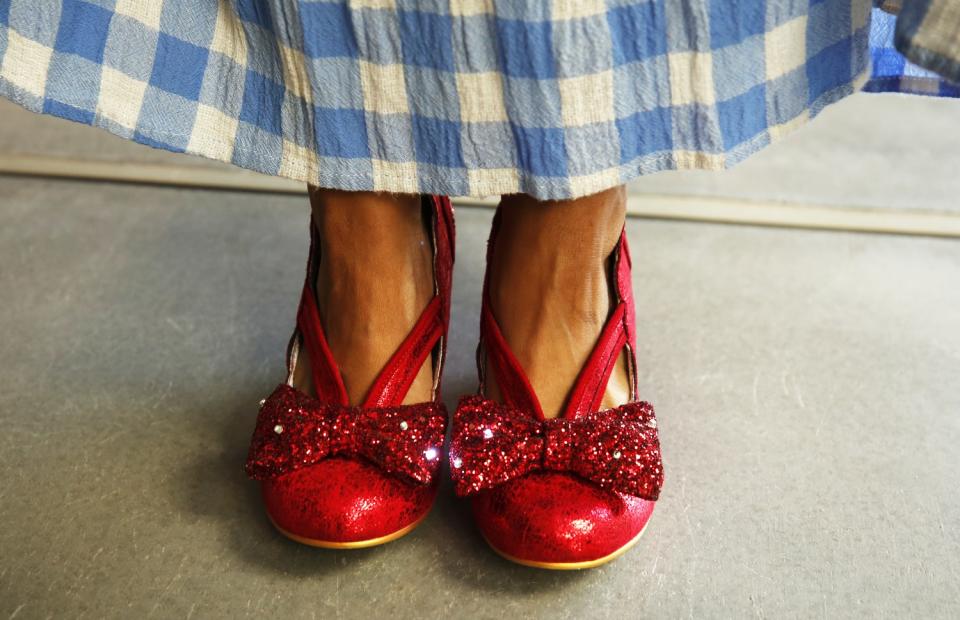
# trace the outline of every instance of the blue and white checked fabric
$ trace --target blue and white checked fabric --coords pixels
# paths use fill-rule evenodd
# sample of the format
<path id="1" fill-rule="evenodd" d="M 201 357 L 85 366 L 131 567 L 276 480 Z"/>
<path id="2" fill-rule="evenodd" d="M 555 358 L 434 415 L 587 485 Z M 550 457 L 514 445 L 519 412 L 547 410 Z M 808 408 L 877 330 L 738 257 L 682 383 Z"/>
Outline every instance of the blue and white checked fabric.
<path id="1" fill-rule="evenodd" d="M 813 117 L 826 105 L 858 90 L 868 80 L 871 0 L 544 0 L 533 2 L 481 0 L 0 0 L 0 93 L 30 109 L 105 128 L 118 135 L 172 151 L 191 153 L 326 187 L 458 195 L 493 195 L 523 191 L 541 199 L 574 197 L 595 192 L 659 170 L 682 168 L 718 169 L 732 165 Z"/>
<path id="2" fill-rule="evenodd" d="M 910 62 L 896 47 L 898 23 L 901 33 L 901 46 L 908 54 L 929 66 L 937 66 L 922 48 L 914 46 L 913 35 L 905 35 L 905 25 L 912 23 L 909 15 L 902 21 L 893 16 L 901 12 L 901 0 L 877 0 L 877 4 L 884 12 L 878 10 L 874 12 L 870 36 L 872 63 L 872 77 L 864 89 L 871 92 L 893 92 L 950 97 L 960 97 L 960 84 L 949 81 L 940 75 Z M 956 47 L 954 54 L 960 57 L 960 9 L 950 23 L 935 19 L 932 23 L 952 27 L 952 32 L 939 31 L 944 43 L 948 45 L 951 40 Z M 937 3 L 920 1 L 910 5 L 914 11 L 923 5 L 923 16 Z M 960 82 L 960 63 L 954 62 L 953 71 L 948 71 L 944 74 Z M 921 31 L 929 37 L 930 29 L 926 28 Z M 942 59 L 941 70 L 949 61 Z M 918 18 L 912 18 L 913 25 L 919 22 Z"/>

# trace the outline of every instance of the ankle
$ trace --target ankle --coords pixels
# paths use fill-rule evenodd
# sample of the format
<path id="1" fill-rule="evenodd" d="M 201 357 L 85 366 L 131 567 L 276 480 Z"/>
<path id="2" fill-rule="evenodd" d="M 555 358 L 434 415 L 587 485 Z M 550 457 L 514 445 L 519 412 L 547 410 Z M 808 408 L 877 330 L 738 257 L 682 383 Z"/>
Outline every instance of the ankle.
<path id="1" fill-rule="evenodd" d="M 311 194 L 313 220 L 320 237 L 319 261 L 315 285 L 318 309 L 331 353 L 338 364 L 351 402 L 360 402 L 380 371 L 405 338 L 434 294 L 433 252 L 428 226 L 430 222 L 423 214 L 419 196 L 315 190 Z M 430 369 L 428 363 L 423 370 L 426 381 L 419 380 L 411 389 L 410 395 L 416 403 L 429 397 Z M 424 384 L 428 393 L 422 394 Z"/>
<path id="2" fill-rule="evenodd" d="M 312 217 L 320 238 L 320 267 L 316 284 L 321 305 L 330 298 L 352 301 L 368 297 L 373 286 L 380 293 L 395 297 L 401 294 L 403 298 L 428 299 L 433 289 L 432 251 L 428 223 L 424 217 L 419 196 L 413 195 L 315 189 L 311 193 Z"/>
<path id="3" fill-rule="evenodd" d="M 528 196 L 518 195 L 503 197 L 501 221 L 490 264 L 490 293 L 494 311 L 507 308 L 526 314 L 540 315 L 550 313 L 586 328 L 604 326 L 610 309 L 609 258 L 619 240 L 623 225 L 625 195 L 621 187 L 578 200 L 537 202 Z"/>
<path id="4" fill-rule="evenodd" d="M 312 219 L 320 234 L 324 259 L 349 261 L 353 259 L 376 260 L 416 259 L 430 256 L 430 241 L 427 221 L 424 216 L 420 195 L 365 192 L 349 192 L 334 190 L 316 189 L 311 192 Z"/>
<path id="5" fill-rule="evenodd" d="M 558 415 L 608 319 L 612 305 L 609 257 L 615 249 L 623 227 L 624 191 L 617 189 L 580 200 L 539 203 L 525 196 L 504 197 L 499 226 L 489 266 L 489 290 L 491 306 L 504 337 L 530 380 L 547 417 Z M 497 387 L 493 385 L 490 395 L 496 399 Z"/>

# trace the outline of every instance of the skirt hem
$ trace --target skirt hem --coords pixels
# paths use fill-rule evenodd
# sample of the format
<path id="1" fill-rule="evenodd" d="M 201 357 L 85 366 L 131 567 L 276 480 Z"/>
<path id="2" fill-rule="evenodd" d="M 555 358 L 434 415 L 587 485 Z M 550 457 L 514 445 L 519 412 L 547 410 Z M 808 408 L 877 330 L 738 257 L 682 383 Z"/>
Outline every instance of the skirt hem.
<path id="1" fill-rule="evenodd" d="M 401 193 L 416 193 L 479 197 L 519 193 L 526 193 L 540 200 L 566 200 L 593 194 L 631 181 L 641 176 L 671 170 L 723 170 L 732 167 L 770 144 L 776 143 L 817 116 L 822 109 L 862 89 L 868 81 L 870 70 L 868 65 L 850 80 L 824 93 L 793 118 L 779 125 L 768 127 L 752 138 L 724 152 L 676 151 L 647 154 L 623 165 L 580 177 L 548 177 L 518 174 L 516 168 L 466 170 L 471 178 L 467 193 L 462 185 L 448 180 L 463 175 L 464 169 L 450 169 L 447 175 L 442 167 L 435 167 L 434 174 L 424 177 L 417 174 L 416 163 L 392 163 L 402 171 L 377 171 L 375 183 L 373 175 L 348 171 L 326 171 L 321 182 L 318 167 L 304 156 L 285 157 L 279 170 L 276 162 L 265 162 L 256 149 L 212 137 L 194 137 L 188 149 L 174 149 L 163 144 L 164 140 L 175 141 L 190 137 L 174 132 L 154 129 L 152 139 L 141 136 L 101 113 L 86 123 L 116 135 L 158 149 L 198 156 L 231 164 L 257 172 L 333 189 Z M 0 78 L 0 95 L 33 112 L 48 114 L 76 122 L 85 122 L 56 111 L 45 112 L 13 85 Z"/>

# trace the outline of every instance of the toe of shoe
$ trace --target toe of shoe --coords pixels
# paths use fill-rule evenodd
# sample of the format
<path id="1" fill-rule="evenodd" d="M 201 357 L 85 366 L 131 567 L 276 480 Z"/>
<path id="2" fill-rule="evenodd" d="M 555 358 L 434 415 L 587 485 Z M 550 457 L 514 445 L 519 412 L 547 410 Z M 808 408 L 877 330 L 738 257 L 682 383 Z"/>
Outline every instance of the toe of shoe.
<path id="1" fill-rule="evenodd" d="M 472 503 L 473 513 L 482 534 L 497 551 L 511 559 L 529 564 L 561 567 L 602 561 L 614 557 L 640 535 L 653 510 L 653 502 L 602 489 L 591 483 L 572 475 L 549 472 L 529 475 L 477 496 Z"/>
<path id="2" fill-rule="evenodd" d="M 262 494 L 269 517 L 284 532 L 318 545 L 371 542 L 396 534 L 418 522 L 429 510 L 436 495 L 437 485 L 420 486 L 409 483 L 383 472 L 375 466 L 360 459 L 331 458 L 310 467 L 295 471 L 262 484 Z"/>

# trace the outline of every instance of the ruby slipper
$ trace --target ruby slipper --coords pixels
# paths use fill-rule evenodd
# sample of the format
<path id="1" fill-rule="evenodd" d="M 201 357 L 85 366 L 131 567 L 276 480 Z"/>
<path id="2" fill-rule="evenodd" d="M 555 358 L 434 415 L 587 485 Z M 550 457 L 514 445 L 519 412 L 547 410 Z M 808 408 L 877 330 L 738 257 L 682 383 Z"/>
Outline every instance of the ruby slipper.
<path id="1" fill-rule="evenodd" d="M 438 398 L 449 322 L 454 233 L 453 210 L 447 197 L 429 196 L 423 199 L 424 210 L 432 222 L 435 294 L 404 342 L 390 359 L 359 406 L 349 406 L 345 385 L 325 339 L 317 306 L 315 286 L 320 246 L 315 226 L 311 225 L 311 250 L 295 329 L 288 351 L 288 378 L 261 404 L 245 468 L 249 477 L 261 481 L 262 496 L 270 521 L 285 535 L 304 544 L 329 548 L 361 548 L 386 543 L 408 533 L 427 516 L 436 496 L 448 413 Z M 411 405 L 401 405 L 420 368 L 432 354 L 434 363 L 433 398 L 428 402 Z M 301 346 L 309 353 L 316 398 L 293 388 L 294 371 Z"/>
<path id="2" fill-rule="evenodd" d="M 495 217 L 488 250 L 488 275 L 482 299 L 479 363 L 481 395 L 462 398 L 454 415 L 450 453 L 451 473 L 457 495 L 472 497 L 472 511 L 480 532 L 497 553 L 520 564 L 549 569 L 576 569 L 597 566 L 618 557 L 639 539 L 651 515 L 663 481 L 663 474 L 655 415 L 651 404 L 637 401 L 634 307 L 630 279 L 631 263 L 626 236 L 623 232 L 611 259 L 616 304 L 558 419 L 546 419 L 530 382 L 503 337 L 492 311 L 489 289 L 489 265 L 499 224 L 499 211 Z M 631 402 L 609 410 L 599 411 L 609 377 L 625 347 L 630 361 Z M 487 360 L 503 399 L 502 404 L 483 397 Z"/>

